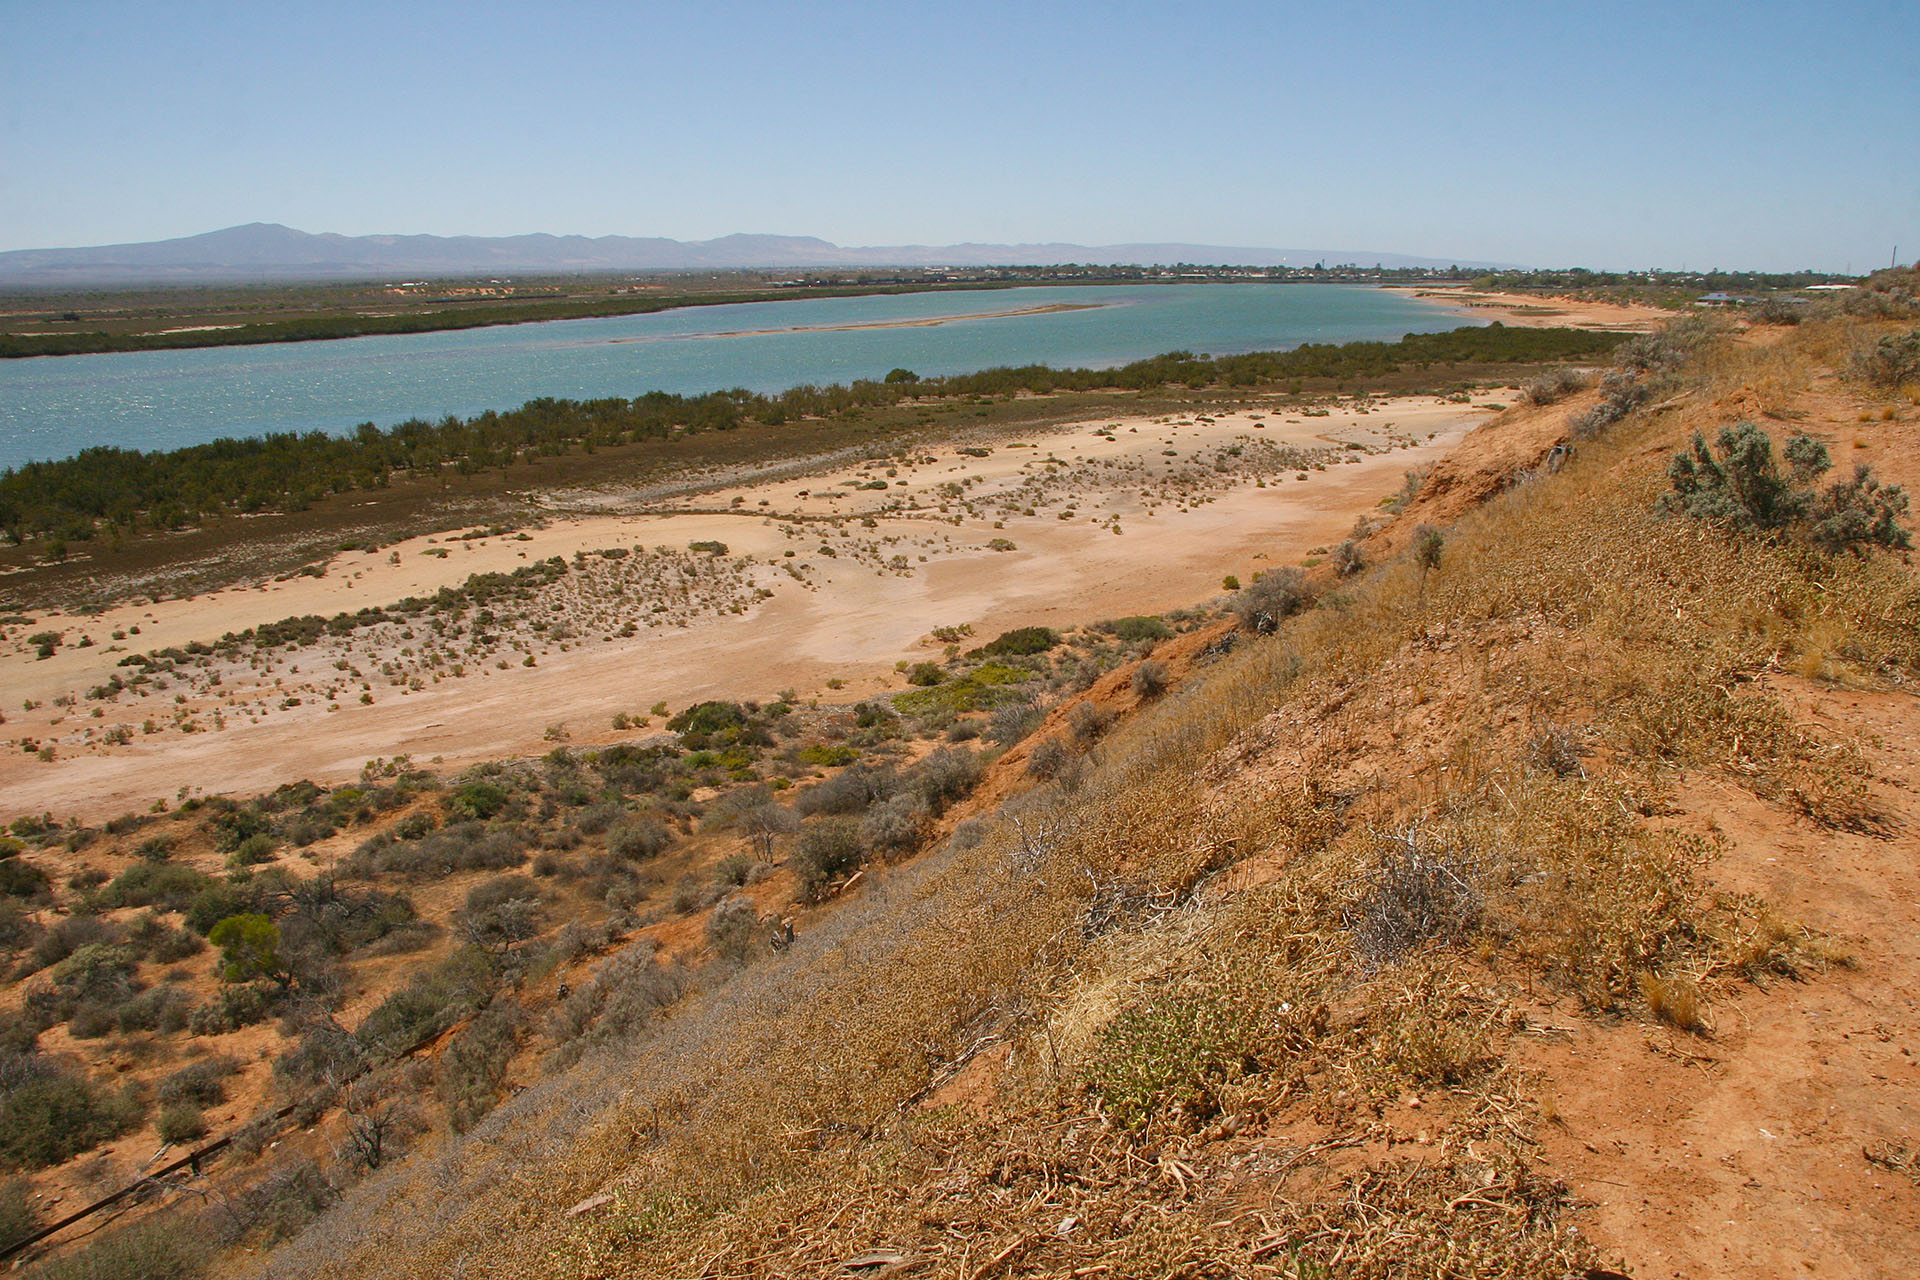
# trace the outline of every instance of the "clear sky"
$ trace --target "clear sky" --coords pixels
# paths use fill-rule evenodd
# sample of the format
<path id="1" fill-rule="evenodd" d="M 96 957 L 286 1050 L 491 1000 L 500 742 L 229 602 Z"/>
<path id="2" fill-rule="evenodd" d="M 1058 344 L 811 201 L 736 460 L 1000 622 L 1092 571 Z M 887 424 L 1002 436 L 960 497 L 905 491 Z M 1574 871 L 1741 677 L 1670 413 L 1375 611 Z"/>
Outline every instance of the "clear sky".
<path id="1" fill-rule="evenodd" d="M 1163 240 L 1286 248 L 1346 248 L 1547 265 L 1865 269 L 1920 256 L 1920 21 L 1914 0 L 1595 3 L 1570 0 L 1416 2 L 950 3 L 586 3 L 0 0 L 0 250 L 161 239 L 259 220 L 336 233 L 612 233 L 702 239 L 740 231 L 816 235 L 844 244 Z"/>

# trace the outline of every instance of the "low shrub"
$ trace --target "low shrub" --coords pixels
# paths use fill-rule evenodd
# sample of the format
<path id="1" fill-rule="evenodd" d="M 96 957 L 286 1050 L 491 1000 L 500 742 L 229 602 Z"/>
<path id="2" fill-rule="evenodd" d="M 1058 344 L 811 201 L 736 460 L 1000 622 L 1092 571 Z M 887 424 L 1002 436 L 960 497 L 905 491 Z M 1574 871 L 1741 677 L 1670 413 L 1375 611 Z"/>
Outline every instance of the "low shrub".
<path id="1" fill-rule="evenodd" d="M 859 821 L 844 817 L 817 817 L 803 823 L 790 864 L 800 896 L 809 899 L 818 898 L 828 885 L 858 869 L 865 860 L 866 850 L 862 842 Z"/>
<path id="2" fill-rule="evenodd" d="M 19 1170 L 39 1169 L 61 1163 L 132 1128 L 141 1119 L 141 1108 L 133 1092 L 111 1093 L 83 1075 L 37 1055 L 15 1057 L 0 1066 L 0 1167 Z"/>
<path id="3" fill-rule="evenodd" d="M 39 1265 L 33 1273 L 33 1280 L 197 1280 L 211 1261 L 212 1247 L 205 1234 L 177 1215 L 163 1213 L 108 1232 Z"/>
<path id="4" fill-rule="evenodd" d="M 613 827 L 607 836 L 607 849 L 614 857 L 629 861 L 642 861 L 658 857 L 674 844 L 674 835 L 665 825 L 652 818 L 638 818 Z"/>
<path id="5" fill-rule="evenodd" d="M 1129 679 L 1129 685 L 1134 695 L 1143 702 L 1161 696 L 1167 689 L 1170 679 L 1169 669 L 1165 663 L 1157 660 L 1149 659 L 1137 664 Z"/>
<path id="6" fill-rule="evenodd" d="M 1232 608 L 1243 629 L 1262 634 L 1271 633 L 1287 618 L 1305 608 L 1311 599 L 1310 589 L 1303 571 L 1292 566 L 1270 570 L 1234 596 Z"/>
<path id="7" fill-rule="evenodd" d="M 1550 405 L 1582 390 L 1589 385 L 1590 379 L 1579 370 L 1564 366 L 1546 371 L 1529 381 L 1523 388 L 1523 395 L 1532 403 L 1538 406 Z"/>
<path id="8" fill-rule="evenodd" d="M 176 1102 L 162 1106 L 155 1119 L 156 1132 L 163 1142 L 177 1144 L 195 1141 L 205 1136 L 207 1129 L 206 1117 L 198 1107 L 186 1102 Z"/>
<path id="9" fill-rule="evenodd" d="M 991 656 L 1026 656 L 1045 652 L 1060 644 L 1060 636 L 1049 627 L 1033 626 L 1006 631 L 976 652 Z"/>

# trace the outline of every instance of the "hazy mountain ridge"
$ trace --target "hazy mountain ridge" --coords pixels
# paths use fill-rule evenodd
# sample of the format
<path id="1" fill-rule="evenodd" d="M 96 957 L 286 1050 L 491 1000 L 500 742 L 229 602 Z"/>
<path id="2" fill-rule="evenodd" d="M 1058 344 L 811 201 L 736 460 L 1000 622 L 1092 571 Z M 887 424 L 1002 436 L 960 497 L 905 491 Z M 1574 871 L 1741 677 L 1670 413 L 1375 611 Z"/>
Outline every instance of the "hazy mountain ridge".
<path id="1" fill-rule="evenodd" d="M 1141 243 L 1095 246 L 1066 243 L 843 246 L 815 237 L 740 233 L 692 243 L 656 237 L 554 235 L 539 233 L 506 237 L 312 234 L 278 224 L 252 223 L 189 237 L 145 243 L 0 252 L 0 285 L 71 285 L 251 279 L 351 279 L 395 274 L 473 274 L 497 271 L 553 273 L 714 268 L 1043 265 L 1073 263 L 1157 265 L 1185 262 L 1250 266 L 1309 266 L 1319 262 L 1402 267 L 1447 267 L 1455 262 L 1364 250 L 1280 249 L 1173 243 Z M 1502 264 L 1459 262 L 1461 266 L 1484 267 Z"/>

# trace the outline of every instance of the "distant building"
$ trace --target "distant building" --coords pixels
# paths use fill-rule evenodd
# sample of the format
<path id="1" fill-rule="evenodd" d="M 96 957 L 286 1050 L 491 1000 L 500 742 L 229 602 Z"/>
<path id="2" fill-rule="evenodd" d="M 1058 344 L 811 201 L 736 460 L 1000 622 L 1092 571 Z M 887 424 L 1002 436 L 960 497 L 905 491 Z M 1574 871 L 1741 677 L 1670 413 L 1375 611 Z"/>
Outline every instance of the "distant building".
<path id="1" fill-rule="evenodd" d="M 1756 304 L 1759 300 L 1755 298 L 1740 296 L 1718 291 L 1707 294 L 1696 300 L 1695 306 L 1710 307 L 1719 307 Z"/>

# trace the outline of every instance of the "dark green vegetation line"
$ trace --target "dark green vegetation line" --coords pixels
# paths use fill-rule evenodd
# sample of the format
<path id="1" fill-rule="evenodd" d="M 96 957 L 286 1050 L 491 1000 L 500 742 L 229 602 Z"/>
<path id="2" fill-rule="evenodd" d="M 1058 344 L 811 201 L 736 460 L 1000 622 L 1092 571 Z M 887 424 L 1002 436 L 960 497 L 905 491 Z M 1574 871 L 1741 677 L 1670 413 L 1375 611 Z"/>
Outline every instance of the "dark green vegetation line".
<path id="1" fill-rule="evenodd" d="M 742 291 L 720 293 L 491 304 L 472 309 L 423 311 L 378 315 L 355 314 L 306 317 L 251 323 L 228 329 L 201 329 L 144 333 L 83 332 L 39 335 L 0 334 L 0 359 L 282 343 L 457 330 L 548 321 L 621 317 L 689 307 L 838 297 L 1011 288 L 1027 282 L 1017 281 L 905 285 L 858 285 Z"/>
<path id="2" fill-rule="evenodd" d="M 1603 357 L 1625 336 L 1570 329 L 1512 329 L 1496 325 L 1405 337 L 1397 342 L 1357 342 L 1205 359 L 1179 350 L 1111 370 L 1057 369 L 1037 365 L 926 379 L 898 369 L 883 381 L 795 387 L 772 397 L 739 389 L 689 396 L 658 392 L 585 401 L 540 398 L 508 412 L 488 411 L 465 419 L 450 415 L 436 424 L 414 418 L 384 431 L 368 422 L 344 437 L 315 432 L 216 441 L 165 452 L 142 452 L 99 445 L 64 461 L 30 463 L 0 474 L 0 529 L 12 542 L 90 540 L 105 525 L 117 534 L 146 528 L 175 529 L 218 512 L 301 511 L 329 493 L 385 488 L 396 475 L 430 475 L 450 469 L 464 476 L 507 468 L 516 461 L 745 427 L 775 428 L 808 420 L 850 420 L 869 410 L 911 402 L 960 401 L 1095 390 L 1147 391 L 1170 386 L 1252 388 L 1307 379 L 1375 377 L 1411 368 L 1537 363 Z"/>

